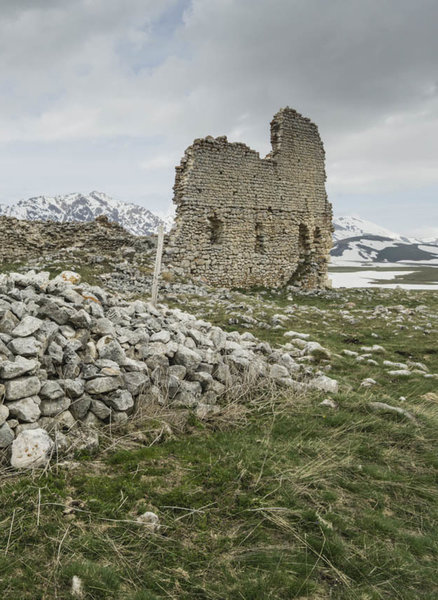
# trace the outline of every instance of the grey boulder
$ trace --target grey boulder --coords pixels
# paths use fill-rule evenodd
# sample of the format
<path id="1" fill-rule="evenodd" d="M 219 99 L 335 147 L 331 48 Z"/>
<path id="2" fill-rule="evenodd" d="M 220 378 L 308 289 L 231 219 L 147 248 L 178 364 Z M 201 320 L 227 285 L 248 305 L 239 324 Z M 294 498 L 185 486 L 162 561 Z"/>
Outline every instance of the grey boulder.
<path id="1" fill-rule="evenodd" d="M 31 377 L 26 377 L 10 380 L 5 383 L 5 396 L 6 400 L 11 401 L 36 395 L 39 393 L 41 386 L 40 380 L 35 376 L 29 376 Z"/>

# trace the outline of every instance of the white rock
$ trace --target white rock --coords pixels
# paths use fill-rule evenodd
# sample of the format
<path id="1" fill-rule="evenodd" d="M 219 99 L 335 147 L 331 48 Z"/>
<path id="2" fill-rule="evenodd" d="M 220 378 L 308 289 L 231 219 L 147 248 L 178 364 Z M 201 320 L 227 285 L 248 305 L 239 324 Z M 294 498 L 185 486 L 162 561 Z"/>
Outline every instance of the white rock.
<path id="1" fill-rule="evenodd" d="M 72 579 L 71 591 L 71 595 L 75 598 L 81 599 L 85 597 L 85 593 L 82 580 L 77 576 L 75 575 Z"/>
<path id="2" fill-rule="evenodd" d="M 17 435 L 22 432 L 29 429 L 37 429 L 41 427 L 41 426 L 38 422 L 35 422 L 31 423 L 25 423 L 18 425 L 15 429 L 15 435 Z"/>
<path id="3" fill-rule="evenodd" d="M 302 351 L 302 355 L 309 355 L 323 359 L 330 359 L 330 352 L 326 349 L 321 346 L 318 342 L 307 342 L 304 347 Z"/>
<path id="4" fill-rule="evenodd" d="M 339 387 L 337 381 L 328 377 L 324 375 L 320 375 L 314 379 L 309 382 L 309 386 L 313 389 L 321 390 L 326 392 L 337 393 Z"/>
<path id="5" fill-rule="evenodd" d="M 150 384 L 149 377 L 145 373 L 134 371 L 136 372 L 132 372 L 124 373 L 123 378 L 124 384 L 129 392 L 134 396 L 138 395 L 146 390 Z"/>
<path id="6" fill-rule="evenodd" d="M 5 383 L 5 394 L 6 400 L 10 401 L 36 395 L 39 393 L 41 386 L 39 379 L 34 376 L 26 377 L 10 380 Z"/>
<path id="7" fill-rule="evenodd" d="M 198 367 L 202 360 L 200 354 L 180 344 L 174 358 L 176 364 L 184 365 L 189 371 L 194 370 Z"/>
<path id="8" fill-rule="evenodd" d="M 53 445 L 52 441 L 44 429 L 40 429 L 27 430 L 19 434 L 12 444 L 12 448 L 11 465 L 16 468 L 32 468 L 46 465 L 50 459 L 50 455 Z"/>
<path id="9" fill-rule="evenodd" d="M 361 350 L 364 352 L 385 353 L 386 352 L 385 348 L 379 345 L 374 345 L 372 346 L 365 346 L 361 347 Z"/>
<path id="10" fill-rule="evenodd" d="M 151 337 L 151 342 L 160 342 L 164 344 L 166 344 L 170 341 L 171 337 L 169 331 L 168 331 L 164 329 L 154 333 Z"/>
<path id="11" fill-rule="evenodd" d="M 134 401 L 132 396 L 130 392 L 126 390 L 118 390 L 104 397 L 105 402 L 114 409 L 118 411 L 124 411 L 128 410 L 134 406 Z"/>
<path id="12" fill-rule="evenodd" d="M 143 514 L 137 517 L 137 522 L 143 524 L 148 529 L 152 532 L 158 531 L 160 527 L 159 522 L 159 518 L 154 512 L 148 511 Z"/>
<path id="13" fill-rule="evenodd" d="M 374 379 L 370 378 L 366 378 L 360 383 L 361 387 L 370 387 L 377 384 L 377 383 Z"/>
<path id="14" fill-rule="evenodd" d="M 103 420 L 107 419 L 110 415 L 111 413 L 111 409 L 103 402 L 101 400 L 93 399 L 91 402 L 91 409 L 94 415 L 96 415 L 99 419 Z"/>
<path id="15" fill-rule="evenodd" d="M 79 284 L 81 280 L 81 276 L 77 273 L 73 271 L 68 271 L 68 270 L 62 272 L 53 279 L 54 284 L 55 283 L 65 283 L 73 285 L 75 285 Z"/>
<path id="16" fill-rule="evenodd" d="M 85 387 L 86 392 L 93 395 L 96 394 L 105 394 L 120 388 L 122 383 L 120 377 L 98 377 L 100 378 L 93 379 L 86 382 Z"/>
<path id="17" fill-rule="evenodd" d="M 50 380 L 43 383 L 40 391 L 40 395 L 42 399 L 47 400 L 56 400 L 64 396 L 64 391 L 57 380 Z"/>
<path id="18" fill-rule="evenodd" d="M 423 363 L 419 362 L 408 361 L 408 366 L 411 368 L 422 371 L 427 372 L 429 371 L 428 367 Z"/>
<path id="19" fill-rule="evenodd" d="M 9 410 L 6 405 L 2 404 L 0 404 L 0 425 L 1 425 L 5 422 L 9 415 Z"/>
<path id="20" fill-rule="evenodd" d="M 49 417 L 54 417 L 65 411 L 70 407 L 71 401 L 69 397 L 62 395 L 64 396 L 59 397 L 54 400 L 43 400 L 40 405 L 41 415 Z"/>
<path id="21" fill-rule="evenodd" d="M 111 417 L 111 423 L 119 425 L 124 424 L 128 422 L 129 418 L 126 412 L 122 411 L 113 411 Z"/>
<path id="22" fill-rule="evenodd" d="M 45 290 L 49 281 L 50 277 L 50 272 L 46 271 L 43 271 L 36 273 L 33 269 L 25 274 L 13 273 L 10 275 L 12 281 L 24 287 L 27 286 L 31 286 Z"/>
<path id="23" fill-rule="evenodd" d="M 54 421 L 58 428 L 63 429 L 71 429 L 75 427 L 77 423 L 76 419 L 75 419 L 72 414 L 69 410 L 65 410 L 54 417 Z"/>
<path id="24" fill-rule="evenodd" d="M 401 369 L 399 370 L 392 370 L 388 371 L 388 374 L 395 377 L 408 377 L 412 375 L 411 371 L 405 369 Z"/>
<path id="25" fill-rule="evenodd" d="M 338 408 L 338 404 L 333 400 L 329 398 L 328 399 L 324 399 L 320 404 L 320 406 L 328 407 L 334 409 Z"/>
<path id="26" fill-rule="evenodd" d="M 29 422 L 33 422 L 37 421 L 41 413 L 39 405 L 35 401 L 35 397 L 28 397 L 13 402 L 9 402 L 7 406 L 11 415 L 18 418 L 20 421 Z"/>
<path id="27" fill-rule="evenodd" d="M 289 377 L 289 372 L 288 370 L 285 366 L 277 364 L 273 364 L 270 368 L 269 374 L 271 378 L 276 379 L 282 378 L 285 377 Z"/>
<path id="28" fill-rule="evenodd" d="M 284 337 L 294 338 L 298 338 L 303 340 L 307 340 L 310 338 L 310 334 L 298 333 L 300 332 L 292 331 L 293 330 L 283 333 Z"/>
<path id="29" fill-rule="evenodd" d="M 14 330 L 12 331 L 12 335 L 18 337 L 26 337 L 31 335 L 37 331 L 41 326 L 44 322 L 42 320 L 29 315 L 24 317 Z"/>
<path id="30" fill-rule="evenodd" d="M 379 402 L 370 402 L 369 405 L 372 410 L 379 410 L 385 412 L 394 412 L 404 416 L 410 420 L 415 421 L 415 417 L 411 413 L 406 410 L 402 408 L 392 406 L 385 403 Z"/>
<path id="31" fill-rule="evenodd" d="M 33 336 L 31 336 L 24 338 L 15 338 L 8 344 L 8 348 L 16 355 L 20 355 L 26 357 L 36 356 L 40 351 L 42 347 L 42 343 Z"/>
<path id="32" fill-rule="evenodd" d="M 383 363 L 384 366 L 394 367 L 395 368 L 403 370 L 407 370 L 408 369 L 407 364 L 399 362 L 395 362 L 388 360 L 384 360 Z"/>
<path id="33" fill-rule="evenodd" d="M 0 376 L 4 379 L 10 379 L 14 378 L 19 377 L 27 373 L 33 372 L 37 369 L 38 365 L 37 361 L 33 359 L 27 359 L 22 356 L 17 356 L 15 361 L 6 361 L 0 364 Z"/>
<path id="34" fill-rule="evenodd" d="M 14 438 L 14 434 L 7 421 L 0 426 L 0 448 L 6 448 L 13 442 Z"/>

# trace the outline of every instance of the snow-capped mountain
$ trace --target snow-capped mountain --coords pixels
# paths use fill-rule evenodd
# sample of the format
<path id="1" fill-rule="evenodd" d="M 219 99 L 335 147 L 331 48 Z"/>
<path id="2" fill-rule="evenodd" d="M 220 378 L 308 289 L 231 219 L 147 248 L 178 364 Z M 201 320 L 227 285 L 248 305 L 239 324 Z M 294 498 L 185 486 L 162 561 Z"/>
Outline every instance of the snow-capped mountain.
<path id="1" fill-rule="evenodd" d="M 333 219 L 334 230 L 333 237 L 334 241 L 352 237 L 360 237 L 364 235 L 373 235 L 400 240 L 406 240 L 409 238 L 404 238 L 398 234 L 393 232 L 374 223 L 355 216 L 340 216 Z"/>
<path id="2" fill-rule="evenodd" d="M 138 205 L 117 201 L 100 192 L 94 191 L 88 194 L 74 193 L 62 196 L 49 197 L 45 196 L 40 196 L 18 201 L 17 203 L 10 205 L 0 205 L 0 215 L 10 216 L 25 220 L 49 220 L 59 222 L 68 222 L 72 221 L 89 222 L 101 215 L 106 215 L 110 220 L 118 223 L 131 233 L 135 235 L 145 235 L 157 232 L 159 224 L 164 224 L 165 230 L 169 230 L 172 222 L 171 218 L 162 219 L 147 209 Z"/>
<path id="3" fill-rule="evenodd" d="M 390 263 L 399 262 L 419 262 L 423 264 L 438 265 L 438 244 L 436 240 L 424 241 L 412 238 L 407 238 L 358 217 L 345 216 L 334 218 L 333 223 L 335 229 L 333 237 L 334 244 L 331 253 L 331 264 L 347 264 L 351 262 L 386 262 Z"/>

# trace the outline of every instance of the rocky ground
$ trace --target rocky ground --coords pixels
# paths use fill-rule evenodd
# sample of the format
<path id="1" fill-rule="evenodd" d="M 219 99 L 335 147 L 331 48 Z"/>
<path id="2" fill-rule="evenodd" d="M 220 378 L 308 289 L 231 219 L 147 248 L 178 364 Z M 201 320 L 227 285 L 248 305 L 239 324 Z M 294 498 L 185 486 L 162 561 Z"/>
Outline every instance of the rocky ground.
<path id="1" fill-rule="evenodd" d="M 277 385 L 297 391 L 318 389 L 336 393 L 339 384 L 324 374 L 324 370 L 310 368 L 314 357 L 329 359 L 329 353 L 317 342 L 309 341 L 290 331 L 288 341 L 274 349 L 266 342 L 261 342 L 250 333 L 228 332 L 177 308 L 169 309 L 164 305 L 154 306 L 141 300 L 127 301 L 98 287 L 81 283 L 78 272 L 64 271 L 52 280 L 48 271 L 4 274 L 0 281 L 0 382 L 3 400 L 0 429 L 0 447 L 12 449 L 11 464 L 16 467 L 34 466 L 48 460 L 52 445 L 47 432 L 52 434 L 55 453 L 67 448 L 77 450 L 76 436 L 80 438 L 80 448 L 87 447 L 87 438 L 95 446 L 95 433 L 88 430 L 102 423 L 120 424 L 127 421 L 130 415 L 149 403 L 195 409 L 197 416 L 208 416 L 220 410 L 217 404 L 229 402 L 229 397 L 245 386 Z"/>
<path id="2" fill-rule="evenodd" d="M 318 292 L 210 289 L 200 283 L 185 283 L 170 269 L 164 271 L 157 309 L 149 304 L 153 251 L 139 253 L 126 246 L 120 258 L 72 249 L 23 264 L 6 264 L 0 286 L 0 378 L 4 387 L 0 429 L 5 467 L 1 490 L 4 558 L 0 571 L 7 598 L 299 598 L 433 598 L 437 583 L 433 565 L 436 555 L 436 460 L 433 448 L 436 435 L 438 396 L 438 301 L 433 292 L 367 289 Z M 35 435 L 45 468 L 24 476 L 8 465 L 12 456 L 15 468 L 36 457 L 29 445 Z M 36 575 L 36 559 L 43 556 L 51 574 Z M 65 270 L 77 272 L 82 279 L 67 275 L 59 276 Z"/>

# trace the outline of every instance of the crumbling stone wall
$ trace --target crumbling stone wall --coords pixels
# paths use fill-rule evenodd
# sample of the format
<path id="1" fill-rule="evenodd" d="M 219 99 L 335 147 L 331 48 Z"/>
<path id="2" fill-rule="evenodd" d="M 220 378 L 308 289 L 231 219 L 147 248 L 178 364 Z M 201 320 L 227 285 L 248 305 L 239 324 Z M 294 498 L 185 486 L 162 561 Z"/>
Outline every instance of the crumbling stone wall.
<path id="1" fill-rule="evenodd" d="M 308 288 L 324 286 L 327 282 L 327 266 L 332 240 L 332 210 L 325 191 L 324 149 L 316 125 L 287 106 L 276 114 L 271 123 L 271 152 L 262 160 L 258 153 L 242 143 L 229 143 L 226 137 L 196 139 L 188 149 L 176 170 L 174 201 L 176 205 L 176 220 L 166 248 L 167 260 L 187 275 L 200 278 L 214 285 L 245 287 L 260 285 L 275 287 L 292 284 Z"/>
<path id="2" fill-rule="evenodd" d="M 75 222 L 61 223 L 49 221 L 32 221 L 20 220 L 10 217 L 0 216 L 0 261 L 10 262 L 12 263 L 32 259 L 64 249 L 82 250 L 91 256 L 94 254 L 119 255 L 123 247 L 134 247 L 140 252 L 152 245 L 152 238 L 133 236 L 116 223 L 110 222 L 106 216 L 100 216 L 94 222 L 82 223 Z"/>

